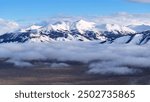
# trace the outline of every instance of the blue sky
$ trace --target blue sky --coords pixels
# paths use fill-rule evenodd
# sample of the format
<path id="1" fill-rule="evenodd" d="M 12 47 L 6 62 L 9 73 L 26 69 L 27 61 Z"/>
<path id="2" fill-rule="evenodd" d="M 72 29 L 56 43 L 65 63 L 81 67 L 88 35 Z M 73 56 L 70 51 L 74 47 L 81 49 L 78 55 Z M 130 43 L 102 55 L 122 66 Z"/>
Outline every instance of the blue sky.
<path id="1" fill-rule="evenodd" d="M 150 13 L 150 4 L 148 3 L 142 3 L 134 2 L 130 2 L 130 0 L 0 0 L 0 18 L 14 20 L 34 19 L 37 18 L 46 18 L 52 16 L 62 15 L 67 16 L 92 16 L 105 15 L 109 15 L 115 13 L 121 12 L 134 13 L 138 14 L 139 13 Z"/>

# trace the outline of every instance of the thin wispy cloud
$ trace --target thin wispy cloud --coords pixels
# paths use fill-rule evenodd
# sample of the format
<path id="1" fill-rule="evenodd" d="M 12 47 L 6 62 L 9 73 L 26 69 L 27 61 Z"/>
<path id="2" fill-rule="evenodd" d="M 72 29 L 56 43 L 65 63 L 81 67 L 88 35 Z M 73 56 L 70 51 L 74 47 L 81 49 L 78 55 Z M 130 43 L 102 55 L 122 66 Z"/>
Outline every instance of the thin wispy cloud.
<path id="1" fill-rule="evenodd" d="M 131 25 L 150 25 L 150 13 L 146 13 L 132 14 L 125 12 L 118 12 L 120 13 L 115 13 L 110 15 L 104 16 L 85 16 L 87 17 L 81 16 L 83 17 L 79 16 L 64 16 L 50 17 L 45 20 L 43 18 L 43 22 L 40 24 L 47 23 L 45 24 L 50 23 L 56 23 L 58 21 L 66 21 L 73 22 L 78 20 L 83 19 L 87 21 L 95 22 L 97 24 L 116 24 L 128 26 Z"/>
<path id="2" fill-rule="evenodd" d="M 146 3 L 150 3 L 150 0 L 128 0 L 134 2 Z"/>
<path id="3" fill-rule="evenodd" d="M 105 24 L 107 23 L 110 24 L 108 23 L 112 24 L 116 24 L 128 26 L 129 25 L 144 25 L 142 24 L 146 25 L 150 25 L 150 15 L 149 13 L 133 14 L 128 13 L 124 12 L 119 12 L 121 13 L 115 13 L 111 15 L 106 16 L 102 16 L 93 18 L 93 22 L 94 21 L 100 24 Z"/>
<path id="4" fill-rule="evenodd" d="M 1 35 L 8 32 L 12 32 L 20 28 L 21 27 L 27 26 L 33 24 L 44 25 L 42 26 L 49 24 L 53 24 L 59 21 L 66 21 L 73 22 L 77 21 L 81 19 L 88 21 L 94 22 L 99 25 L 104 24 L 117 24 L 126 26 L 133 25 L 150 25 L 150 13 L 136 14 L 132 14 L 124 12 L 119 12 L 121 13 L 115 13 L 110 15 L 104 16 L 85 16 L 87 17 L 81 16 L 57 16 L 45 18 L 41 18 L 41 19 L 37 21 L 32 19 L 32 21 L 28 19 L 29 20 L 25 20 L 27 21 L 23 23 L 20 23 L 20 21 L 14 22 L 15 21 L 10 21 L 5 19 L 1 19 L 0 17 L 0 35 Z M 29 23 L 26 22 L 31 22 Z"/>

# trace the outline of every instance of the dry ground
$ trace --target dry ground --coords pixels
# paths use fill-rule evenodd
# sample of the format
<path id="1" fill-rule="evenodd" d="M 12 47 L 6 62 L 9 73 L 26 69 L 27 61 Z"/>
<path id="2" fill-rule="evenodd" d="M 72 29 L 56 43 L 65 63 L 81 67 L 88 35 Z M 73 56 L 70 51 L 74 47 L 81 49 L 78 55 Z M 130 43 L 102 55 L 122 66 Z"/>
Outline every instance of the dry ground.
<path id="1" fill-rule="evenodd" d="M 0 84 L 3 85 L 67 85 L 65 84 L 70 85 L 119 85 L 138 84 L 138 85 L 145 84 L 150 84 L 150 70 L 147 70 L 142 73 L 135 75 L 126 75 L 122 76 L 114 75 L 106 75 L 108 76 L 100 75 L 88 74 L 85 72 L 89 69 L 87 69 L 87 65 L 83 64 L 74 64 L 67 68 L 61 68 L 53 69 L 48 66 L 42 65 L 38 65 L 34 67 L 30 68 L 30 67 L 21 68 L 19 67 L 15 67 L 13 64 L 7 63 L 6 62 L 1 60 L 0 63 Z"/>

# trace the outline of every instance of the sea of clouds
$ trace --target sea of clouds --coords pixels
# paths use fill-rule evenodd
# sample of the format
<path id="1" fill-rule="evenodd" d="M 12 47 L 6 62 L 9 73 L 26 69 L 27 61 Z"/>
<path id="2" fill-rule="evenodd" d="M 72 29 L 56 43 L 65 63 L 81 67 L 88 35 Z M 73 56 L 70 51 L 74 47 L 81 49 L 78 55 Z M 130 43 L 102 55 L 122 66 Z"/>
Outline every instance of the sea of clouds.
<path id="1" fill-rule="evenodd" d="M 0 59 L 4 59 L 8 58 L 9 59 L 5 61 L 9 63 L 13 63 L 17 66 L 33 66 L 31 62 L 29 61 L 36 60 L 44 61 L 46 60 L 50 61 L 55 60 L 62 62 L 66 62 L 71 61 L 80 62 L 88 65 L 87 69 L 87 73 L 94 74 L 104 74 L 102 75 L 109 74 L 115 74 L 120 75 L 133 74 L 139 72 L 143 69 L 147 69 L 150 68 L 150 48 L 149 44 L 142 45 L 122 44 L 101 44 L 96 41 L 92 41 L 94 42 L 61 42 L 41 43 L 28 43 L 30 42 L 19 44 L 21 43 L 8 43 L 0 44 Z M 62 67 L 69 67 L 69 64 L 65 63 L 56 63 L 54 62 L 50 64 L 53 67 L 61 68 Z"/>

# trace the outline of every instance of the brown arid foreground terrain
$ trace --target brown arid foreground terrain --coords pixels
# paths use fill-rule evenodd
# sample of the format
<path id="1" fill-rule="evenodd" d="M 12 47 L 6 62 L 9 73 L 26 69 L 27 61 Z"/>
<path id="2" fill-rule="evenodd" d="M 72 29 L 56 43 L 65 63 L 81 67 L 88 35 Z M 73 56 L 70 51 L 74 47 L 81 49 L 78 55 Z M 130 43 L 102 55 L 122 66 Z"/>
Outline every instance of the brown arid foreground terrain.
<path id="1" fill-rule="evenodd" d="M 137 85 L 150 84 L 150 70 L 146 70 L 138 74 L 130 75 L 109 75 L 91 74 L 87 73 L 87 69 L 88 71 L 87 65 L 80 63 L 75 62 L 70 64 L 70 66 L 65 68 L 51 68 L 46 64 L 41 64 L 44 62 L 36 62 L 36 64 L 38 64 L 33 67 L 17 67 L 10 63 L 6 63 L 5 61 L 1 60 L 0 63 L 0 84 L 3 85 Z"/>

